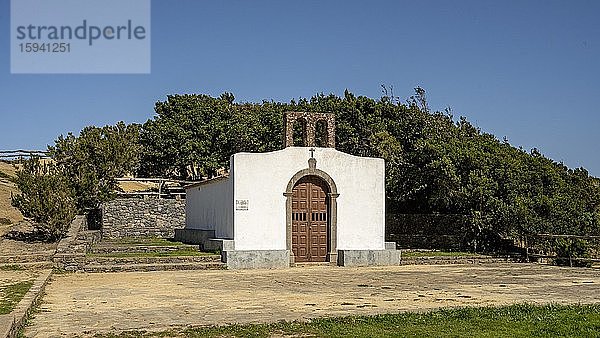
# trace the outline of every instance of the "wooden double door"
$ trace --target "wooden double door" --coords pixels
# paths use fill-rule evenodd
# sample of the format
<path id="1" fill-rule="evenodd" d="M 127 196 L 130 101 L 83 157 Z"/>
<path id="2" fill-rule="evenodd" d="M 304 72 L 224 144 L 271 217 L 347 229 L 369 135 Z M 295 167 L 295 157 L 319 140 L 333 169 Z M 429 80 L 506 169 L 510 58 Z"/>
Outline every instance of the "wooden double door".
<path id="1" fill-rule="evenodd" d="M 292 198 L 292 249 L 296 262 L 325 262 L 327 258 L 328 246 L 328 221 L 327 184 L 321 179 L 314 176 L 306 176 L 299 180 L 299 181 L 293 189 Z"/>

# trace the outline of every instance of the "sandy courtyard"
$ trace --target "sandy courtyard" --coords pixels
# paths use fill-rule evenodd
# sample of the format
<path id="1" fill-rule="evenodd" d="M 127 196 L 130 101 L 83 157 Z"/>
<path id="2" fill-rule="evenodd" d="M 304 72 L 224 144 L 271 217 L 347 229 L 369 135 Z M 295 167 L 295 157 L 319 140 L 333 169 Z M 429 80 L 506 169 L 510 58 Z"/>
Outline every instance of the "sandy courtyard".
<path id="1" fill-rule="evenodd" d="M 41 309 L 26 329 L 26 337 L 56 337 L 95 332 L 138 329 L 158 330 L 176 326 L 301 320 L 324 316 L 361 315 L 430 309 L 451 306 L 475 306 L 517 303 L 600 303 L 600 270 L 525 264 L 405 266 L 378 268 L 305 267 L 282 270 L 212 271 L 154 272 L 146 273 L 64 274 L 54 276 L 46 290 Z"/>

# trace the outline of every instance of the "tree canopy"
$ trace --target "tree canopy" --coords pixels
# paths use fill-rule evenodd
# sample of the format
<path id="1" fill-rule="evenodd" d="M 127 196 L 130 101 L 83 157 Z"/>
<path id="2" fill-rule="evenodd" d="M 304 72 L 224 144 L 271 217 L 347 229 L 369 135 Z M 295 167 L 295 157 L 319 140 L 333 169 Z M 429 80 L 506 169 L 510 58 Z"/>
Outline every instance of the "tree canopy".
<path id="1" fill-rule="evenodd" d="M 336 149 L 353 155 L 383 157 L 386 164 L 386 191 L 388 212 L 402 214 L 454 214 L 468 217 L 474 239 L 482 238 L 489 234 L 502 237 L 510 237 L 541 233 L 588 235 L 600 235 L 600 181 L 582 168 L 573 169 L 546 157 L 536 149 L 526 151 L 479 129 L 463 117 L 455 118 L 450 111 L 430 112 L 424 89 L 416 88 L 414 94 L 404 103 L 386 92 L 378 99 L 355 95 L 346 90 L 343 96 L 318 94 L 309 99 L 303 98 L 286 103 L 267 101 L 259 103 L 237 103 L 232 93 L 224 93 L 218 97 L 200 94 L 171 95 L 155 104 L 155 116 L 142 125 L 127 125 L 121 122 L 114 126 L 84 128 L 79 135 L 60 136 L 49 149 L 59 176 L 56 181 L 69 186 L 76 206 L 80 211 L 96 207 L 114 196 L 115 178 L 128 173 L 146 176 L 194 180 L 216 175 L 218 169 L 229 167 L 229 156 L 238 152 L 263 152 L 281 149 L 283 115 L 284 111 L 309 111 L 336 114 Z M 23 194 L 32 194 L 27 182 L 38 182 L 42 190 L 52 185 L 36 176 L 36 169 L 31 166 L 30 174 L 36 179 L 21 177 Z"/>
<path id="2" fill-rule="evenodd" d="M 242 151 L 270 151 L 282 148 L 282 114 L 286 111 L 310 111 L 331 113 L 336 115 L 336 149 L 355 155 L 383 157 L 386 161 L 386 188 L 389 213 L 459 214 L 470 216 L 474 233 L 492 232 L 504 236 L 546 232 L 561 234 L 598 234 L 600 221 L 600 181 L 582 168 L 571 169 L 544 156 L 537 150 L 525 151 L 482 131 L 463 117 L 456 118 L 449 112 L 430 112 L 424 90 L 416 87 L 415 94 L 404 103 L 387 93 L 378 99 L 355 95 L 347 91 L 342 96 L 317 94 L 311 98 L 285 103 L 266 101 L 259 103 L 236 103 L 232 94 L 226 92 L 219 97 L 204 95 L 173 95 L 155 105 L 156 115 L 141 127 L 143 158 L 140 172 L 149 175 L 194 179 L 213 176 L 219 167 L 227 167 L 230 154 Z"/>

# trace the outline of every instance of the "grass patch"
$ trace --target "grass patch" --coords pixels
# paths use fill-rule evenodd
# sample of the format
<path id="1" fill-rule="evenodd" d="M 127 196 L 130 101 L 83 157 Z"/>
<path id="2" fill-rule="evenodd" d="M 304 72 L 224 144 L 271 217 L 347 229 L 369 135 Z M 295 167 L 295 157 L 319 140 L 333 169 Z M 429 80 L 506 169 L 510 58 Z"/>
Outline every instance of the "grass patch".
<path id="1" fill-rule="evenodd" d="M 96 338 L 170 337 L 267 337 L 274 336 L 334 337 L 486 337 L 600 337 L 600 305 L 555 305 L 537 306 L 524 304 L 500 307 L 443 309 L 425 313 L 408 313 L 371 316 L 357 316 L 337 318 L 316 319 L 306 323 L 292 322 L 283 322 L 272 324 L 235 325 L 231 326 L 191 328 L 158 332 L 130 331 L 117 334 L 96 334 Z"/>
<path id="2" fill-rule="evenodd" d="M 402 257 L 466 257 L 481 256 L 481 254 L 466 252 L 456 252 L 434 251 L 402 251 Z"/>
<path id="3" fill-rule="evenodd" d="M 21 266 L 16 264 L 7 264 L 9 265 L 4 265 L 0 266 L 0 271 L 23 271 L 26 269 Z"/>
<path id="4" fill-rule="evenodd" d="M 33 285 L 33 281 L 23 281 L 25 282 L 20 282 L 3 287 L 0 288 L 0 315 L 5 314 L 9 314 L 24 296 L 31 287 Z"/>

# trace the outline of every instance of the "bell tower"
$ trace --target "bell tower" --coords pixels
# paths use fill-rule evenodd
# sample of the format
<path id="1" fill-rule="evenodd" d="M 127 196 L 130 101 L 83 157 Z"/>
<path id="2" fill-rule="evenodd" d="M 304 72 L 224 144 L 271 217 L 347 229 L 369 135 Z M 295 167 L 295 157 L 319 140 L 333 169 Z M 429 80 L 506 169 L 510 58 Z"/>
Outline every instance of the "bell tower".
<path id="1" fill-rule="evenodd" d="M 334 114 L 328 113 L 306 112 L 285 112 L 283 117 L 284 129 L 283 138 L 284 136 L 284 147 L 300 146 L 311 147 L 320 147 L 335 148 L 335 118 Z M 294 144 L 294 127 L 299 123 L 302 127 L 302 144 Z"/>

